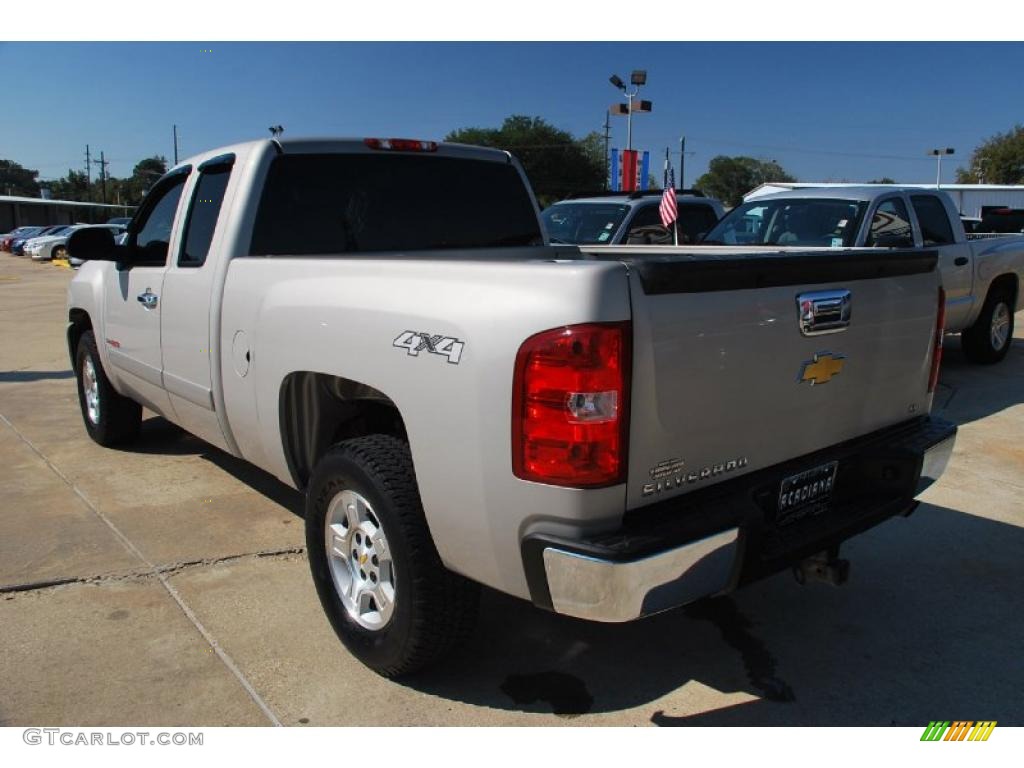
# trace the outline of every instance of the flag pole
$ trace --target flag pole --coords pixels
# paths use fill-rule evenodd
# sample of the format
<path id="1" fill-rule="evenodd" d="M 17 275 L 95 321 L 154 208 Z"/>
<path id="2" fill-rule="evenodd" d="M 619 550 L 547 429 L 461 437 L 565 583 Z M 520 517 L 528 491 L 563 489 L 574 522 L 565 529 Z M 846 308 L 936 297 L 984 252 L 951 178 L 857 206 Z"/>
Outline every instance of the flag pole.
<path id="1" fill-rule="evenodd" d="M 678 223 L 679 217 L 678 208 L 677 206 L 677 211 L 676 218 L 673 222 L 674 245 L 677 246 L 679 245 L 678 238 Z M 671 174 L 670 178 L 672 183 L 673 189 L 673 195 L 675 183 L 674 174 Z"/>

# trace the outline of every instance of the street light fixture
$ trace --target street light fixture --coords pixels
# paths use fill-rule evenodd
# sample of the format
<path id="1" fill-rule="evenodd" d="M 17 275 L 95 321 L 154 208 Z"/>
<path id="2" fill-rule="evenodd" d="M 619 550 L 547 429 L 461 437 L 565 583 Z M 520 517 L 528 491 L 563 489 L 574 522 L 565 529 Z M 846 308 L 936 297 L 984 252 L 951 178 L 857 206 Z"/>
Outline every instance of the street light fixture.
<path id="1" fill-rule="evenodd" d="M 941 164 L 943 156 L 949 156 L 955 154 L 955 149 L 950 147 L 944 148 L 935 148 L 930 150 L 925 154 L 937 157 L 937 169 L 936 188 L 939 188 L 941 183 Z"/>
<path id="2" fill-rule="evenodd" d="M 638 101 L 634 108 L 634 99 L 638 94 L 641 86 L 646 84 L 647 75 L 646 70 L 634 70 L 631 74 L 630 84 L 634 87 L 630 90 L 621 78 L 613 74 L 609 79 L 612 85 L 622 90 L 627 97 L 627 103 L 612 105 L 610 114 L 625 114 L 627 118 L 627 149 L 632 151 L 632 135 L 631 120 L 633 112 L 652 112 L 652 101 Z"/>

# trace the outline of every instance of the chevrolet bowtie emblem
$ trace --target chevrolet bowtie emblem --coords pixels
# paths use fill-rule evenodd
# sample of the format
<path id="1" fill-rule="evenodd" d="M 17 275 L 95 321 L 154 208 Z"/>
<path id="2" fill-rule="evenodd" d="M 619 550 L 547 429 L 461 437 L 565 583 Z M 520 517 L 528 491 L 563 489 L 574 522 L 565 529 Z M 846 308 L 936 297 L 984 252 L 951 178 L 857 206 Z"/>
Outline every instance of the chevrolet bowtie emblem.
<path id="1" fill-rule="evenodd" d="M 826 383 L 841 372 L 844 365 L 845 357 L 825 352 L 815 354 L 812 360 L 804 362 L 799 382 L 810 382 L 811 386 L 818 384 Z"/>

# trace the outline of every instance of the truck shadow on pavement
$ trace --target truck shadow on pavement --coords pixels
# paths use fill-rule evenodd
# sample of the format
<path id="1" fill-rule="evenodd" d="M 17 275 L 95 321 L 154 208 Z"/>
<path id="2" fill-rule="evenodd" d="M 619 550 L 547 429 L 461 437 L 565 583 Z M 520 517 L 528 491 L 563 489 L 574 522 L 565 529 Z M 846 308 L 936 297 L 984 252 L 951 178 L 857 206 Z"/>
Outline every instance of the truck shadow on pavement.
<path id="1" fill-rule="evenodd" d="M 1023 572 L 1024 528 L 943 508 L 924 504 L 910 519 L 894 519 L 843 546 L 854 572 L 847 586 L 797 585 L 789 574 L 780 574 L 736 592 L 626 625 L 600 625 L 542 612 L 524 602 L 486 590 L 478 633 L 456 657 L 404 684 L 423 692 L 484 707 L 571 716 L 642 708 L 642 717 L 657 725 L 925 725 L 930 719 L 983 718 L 1024 725 L 1024 665 L 1018 642 L 1024 631 L 1024 612 L 1019 611 Z"/>
<path id="2" fill-rule="evenodd" d="M 300 518 L 304 518 L 304 498 L 302 494 L 280 481 L 276 477 L 253 465 L 215 447 L 159 416 L 154 416 L 143 421 L 139 439 L 122 449 L 126 452 L 170 456 L 199 456 Z"/>
<path id="3" fill-rule="evenodd" d="M 980 365 L 969 362 L 962 353 L 958 336 L 945 338 L 940 378 L 933 405 L 933 412 L 960 425 L 969 423 L 1009 408 L 1024 401 L 1024 339 L 1016 338 L 1012 340 L 1012 346 L 1003 361 L 993 365 Z"/>
<path id="4" fill-rule="evenodd" d="M 0 383 L 29 383 L 41 381 L 71 379 L 75 378 L 74 372 L 69 369 L 58 371 L 42 371 L 28 370 L 0 371 Z"/>

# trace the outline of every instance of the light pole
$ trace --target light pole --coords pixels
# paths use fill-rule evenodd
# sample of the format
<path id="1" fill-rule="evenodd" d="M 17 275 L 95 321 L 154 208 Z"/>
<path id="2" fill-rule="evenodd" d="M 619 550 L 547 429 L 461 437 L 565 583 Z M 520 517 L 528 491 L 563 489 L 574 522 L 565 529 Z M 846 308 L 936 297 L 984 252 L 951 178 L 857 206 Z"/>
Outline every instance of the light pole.
<path id="1" fill-rule="evenodd" d="M 625 114 L 627 118 L 627 149 L 632 151 L 632 139 L 631 120 L 633 112 L 651 112 L 652 105 L 650 101 L 638 101 L 638 106 L 634 108 L 633 100 L 639 93 L 640 87 L 646 84 L 647 75 L 646 70 L 635 70 L 631 73 L 630 84 L 634 87 L 629 90 L 623 80 L 616 75 L 612 75 L 609 79 L 612 85 L 621 90 L 627 97 L 627 104 L 612 105 L 611 114 Z"/>
<path id="2" fill-rule="evenodd" d="M 936 188 L 939 188 L 941 183 L 941 162 L 943 156 L 949 156 L 954 154 L 955 149 L 950 147 L 944 148 L 937 148 L 929 150 L 926 154 L 937 158 L 937 169 Z"/>

